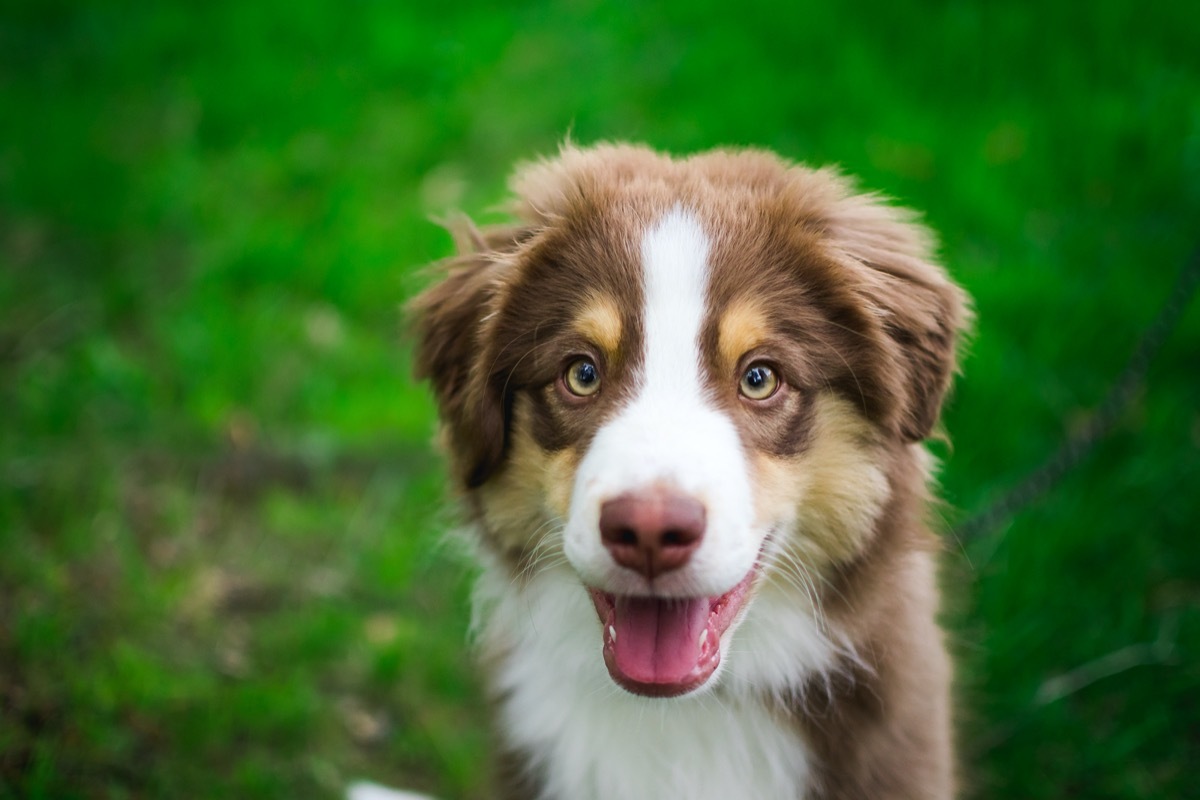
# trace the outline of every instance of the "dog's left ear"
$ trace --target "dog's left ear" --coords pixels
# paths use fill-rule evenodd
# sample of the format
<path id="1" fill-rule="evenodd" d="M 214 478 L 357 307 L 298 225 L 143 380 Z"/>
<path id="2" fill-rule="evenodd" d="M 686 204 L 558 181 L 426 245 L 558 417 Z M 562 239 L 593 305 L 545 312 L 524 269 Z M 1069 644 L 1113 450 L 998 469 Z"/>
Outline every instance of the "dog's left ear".
<path id="1" fill-rule="evenodd" d="M 929 438 L 939 418 L 942 402 L 957 368 L 958 345 L 972 318 L 967 295 L 949 279 L 944 269 L 933 260 L 933 235 L 908 211 L 887 205 L 876 197 L 858 196 L 847 199 L 829 223 L 829 230 L 843 255 L 865 267 L 860 290 L 877 315 L 882 331 L 884 354 L 890 363 L 881 365 L 885 382 L 891 385 L 898 401 L 887 421 L 888 426 L 910 443 Z"/>

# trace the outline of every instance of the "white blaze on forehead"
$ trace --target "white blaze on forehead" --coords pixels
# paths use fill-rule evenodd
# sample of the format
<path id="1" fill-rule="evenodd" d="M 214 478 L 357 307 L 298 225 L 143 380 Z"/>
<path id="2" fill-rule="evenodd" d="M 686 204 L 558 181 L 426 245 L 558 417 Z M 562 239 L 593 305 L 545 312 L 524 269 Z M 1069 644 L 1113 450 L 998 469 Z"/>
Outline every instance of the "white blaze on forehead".
<path id="1" fill-rule="evenodd" d="M 707 526 L 704 539 L 686 567 L 659 577 L 654 584 L 657 591 L 673 596 L 718 595 L 735 586 L 753 566 L 762 537 L 748 530 L 753 513 L 747 464 L 735 426 L 707 395 L 699 341 L 706 316 L 710 248 L 708 238 L 696 217 L 677 206 L 646 232 L 641 248 L 645 305 L 642 310 L 643 346 L 640 367 L 632 379 L 630 403 L 599 429 L 581 463 L 577 476 L 568 524 L 564 532 L 564 548 L 569 560 L 588 584 L 610 591 L 644 592 L 644 580 L 616 564 L 602 545 L 597 526 L 601 503 L 625 493 L 664 484 L 700 500 L 706 508 Z"/>
<path id="2" fill-rule="evenodd" d="M 643 372 L 645 391 L 674 394 L 685 390 L 697 397 L 701 391 L 699 336 L 704 317 L 708 270 L 709 241 L 696 219 L 677 206 L 645 236 L 642 245 L 643 275 L 646 303 L 643 318 L 645 337 Z"/>

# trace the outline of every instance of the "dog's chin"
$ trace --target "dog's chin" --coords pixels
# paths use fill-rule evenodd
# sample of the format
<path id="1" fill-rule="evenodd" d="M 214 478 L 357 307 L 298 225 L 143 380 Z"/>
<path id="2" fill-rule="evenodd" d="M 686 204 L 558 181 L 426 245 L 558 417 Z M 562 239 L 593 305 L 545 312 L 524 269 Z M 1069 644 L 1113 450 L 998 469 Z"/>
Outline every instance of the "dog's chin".
<path id="1" fill-rule="evenodd" d="M 741 614 L 748 600 L 758 569 L 757 565 L 733 588 L 719 596 L 689 598 L 617 595 L 593 588 L 588 589 L 602 625 L 604 662 L 613 681 L 635 695 L 660 698 L 681 696 L 700 689 L 711 679 L 721 662 L 721 638 Z"/>

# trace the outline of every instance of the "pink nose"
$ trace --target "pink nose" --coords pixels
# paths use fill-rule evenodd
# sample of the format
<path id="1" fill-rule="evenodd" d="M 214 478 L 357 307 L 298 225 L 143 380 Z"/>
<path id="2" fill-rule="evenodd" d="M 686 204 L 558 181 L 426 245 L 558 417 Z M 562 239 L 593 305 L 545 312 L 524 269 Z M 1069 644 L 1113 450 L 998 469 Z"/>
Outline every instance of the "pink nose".
<path id="1" fill-rule="evenodd" d="M 599 527 L 603 543 L 617 563 L 642 574 L 649 579 L 681 567 L 687 562 L 702 540 L 706 525 L 706 508 L 696 499 L 680 493 L 658 488 L 650 490 L 624 494 L 603 503 L 600 509 Z"/>

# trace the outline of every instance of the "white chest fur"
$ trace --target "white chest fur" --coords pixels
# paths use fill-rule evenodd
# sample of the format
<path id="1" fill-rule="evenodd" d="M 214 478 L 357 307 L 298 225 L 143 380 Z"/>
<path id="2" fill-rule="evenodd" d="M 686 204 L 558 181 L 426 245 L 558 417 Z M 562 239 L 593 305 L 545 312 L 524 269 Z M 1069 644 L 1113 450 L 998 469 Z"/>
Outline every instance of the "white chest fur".
<path id="1" fill-rule="evenodd" d="M 479 583 L 477 627 L 483 649 L 497 658 L 492 661 L 494 686 L 501 691 L 500 723 L 509 742 L 532 755 L 546 781 L 546 798 L 577 800 L 637 800 L 758 798 L 762 800 L 803 798 L 809 772 L 809 754 L 796 730 L 768 707 L 760 680 L 782 671 L 751 663 L 756 655 L 771 658 L 775 653 L 738 653 L 739 643 L 750 645 L 760 634 L 752 618 L 730 643 L 728 674 L 713 677 L 722 690 L 663 700 L 632 696 L 615 686 L 602 663 L 599 623 L 585 590 L 568 570 L 544 572 L 520 590 L 497 570 L 488 570 Z M 825 667 L 832 652 L 823 638 L 793 613 L 791 640 L 803 647 L 786 655 L 793 675 Z M 773 605 L 767 596 L 762 605 Z"/>

